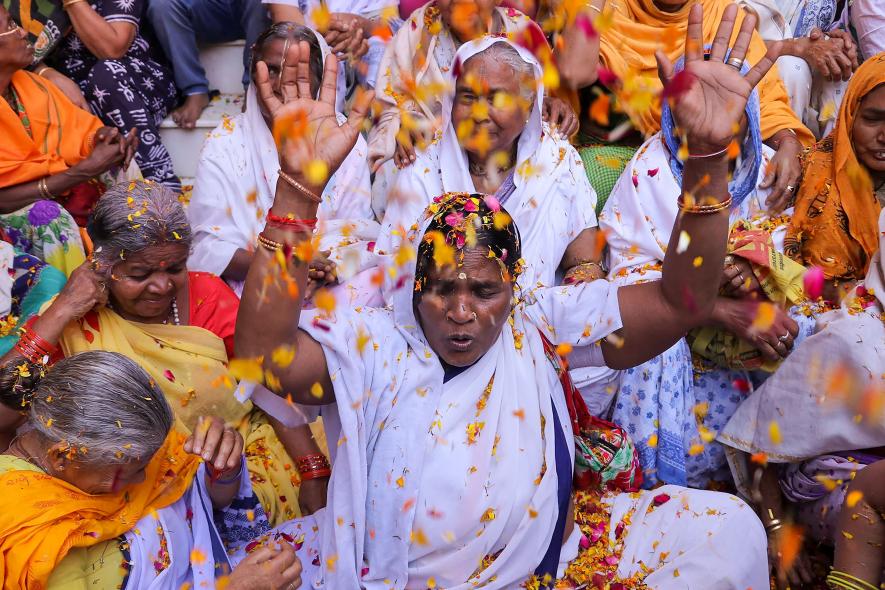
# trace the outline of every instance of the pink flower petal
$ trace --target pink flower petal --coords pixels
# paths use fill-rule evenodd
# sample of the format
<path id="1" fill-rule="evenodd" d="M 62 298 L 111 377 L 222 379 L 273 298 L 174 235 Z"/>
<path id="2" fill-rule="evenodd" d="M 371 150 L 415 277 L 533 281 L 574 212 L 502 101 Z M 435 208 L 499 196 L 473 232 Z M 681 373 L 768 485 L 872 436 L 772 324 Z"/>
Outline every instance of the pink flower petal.
<path id="1" fill-rule="evenodd" d="M 824 274 L 822 268 L 815 266 L 808 269 L 803 278 L 803 283 L 805 292 L 808 297 L 813 300 L 817 299 L 822 295 L 824 283 Z"/>
<path id="2" fill-rule="evenodd" d="M 668 494 L 662 493 L 657 495 L 653 498 L 653 502 L 654 506 L 660 506 L 668 502 L 671 498 Z"/>

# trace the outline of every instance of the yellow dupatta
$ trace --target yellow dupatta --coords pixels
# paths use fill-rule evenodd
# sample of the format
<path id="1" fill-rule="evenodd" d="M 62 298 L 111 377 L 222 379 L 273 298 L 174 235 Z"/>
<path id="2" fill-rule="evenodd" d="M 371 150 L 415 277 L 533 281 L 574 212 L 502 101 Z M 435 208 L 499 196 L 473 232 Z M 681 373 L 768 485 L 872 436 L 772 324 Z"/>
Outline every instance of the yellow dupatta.
<path id="1" fill-rule="evenodd" d="M 146 468 L 144 482 L 113 494 L 91 495 L 61 480 L 41 472 L 18 470 L 0 474 L 0 577 L 3 581 L 3 590 L 43 590 L 52 571 L 72 548 L 91 546 L 115 538 L 132 529 L 139 520 L 152 511 L 166 507 L 180 499 L 190 486 L 200 462 L 198 457 L 186 454 L 183 449 L 184 435 L 173 430 Z"/>
<path id="2" fill-rule="evenodd" d="M 146 324 L 128 321 L 109 309 L 103 307 L 92 311 L 77 322 L 72 322 L 64 330 L 59 343 L 65 356 L 91 350 L 102 350 L 120 353 L 138 362 L 160 386 L 176 415 L 188 430 L 192 429 L 200 416 L 218 416 L 230 424 L 238 425 L 245 421 L 252 408 L 251 402 L 241 403 L 234 396 L 236 381 L 230 374 L 226 364 L 228 360 L 223 341 L 214 334 L 200 327 L 159 324 Z"/>
<path id="3" fill-rule="evenodd" d="M 619 0 L 608 4 L 612 7 L 612 23 L 600 34 L 600 57 L 602 64 L 620 79 L 619 87 L 612 89 L 635 126 L 647 137 L 660 130 L 661 104 L 656 95 L 661 89 L 654 52 L 661 48 L 674 64 L 682 55 L 689 11 L 695 0 L 687 2 L 679 11 L 665 12 L 656 7 L 653 0 Z M 793 129 L 804 145 L 812 144 L 815 138 L 791 110 L 785 88 L 774 65 L 757 87 L 760 99 L 762 139 L 767 139 L 782 129 Z M 706 45 L 712 43 L 721 18 L 728 4 L 727 0 L 701 0 L 704 9 L 703 40 Z M 764 42 L 755 31 L 745 58 L 751 65 L 757 63 L 768 51 Z M 737 17 L 732 39 L 736 38 L 745 14 L 741 9 Z"/>

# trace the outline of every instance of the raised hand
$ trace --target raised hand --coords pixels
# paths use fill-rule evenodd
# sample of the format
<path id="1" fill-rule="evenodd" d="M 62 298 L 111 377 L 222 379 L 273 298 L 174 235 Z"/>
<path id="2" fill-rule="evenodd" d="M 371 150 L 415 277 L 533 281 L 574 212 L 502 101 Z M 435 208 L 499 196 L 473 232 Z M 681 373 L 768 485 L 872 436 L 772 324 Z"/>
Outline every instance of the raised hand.
<path id="1" fill-rule="evenodd" d="M 348 121 L 339 126 L 335 110 L 338 61 L 332 57 L 326 59 L 319 99 L 313 98 L 310 88 L 309 63 L 310 47 L 305 41 L 289 47 L 280 75 L 279 86 L 276 93 L 270 80 L 267 65 L 263 62 L 257 63 L 255 81 L 261 101 L 267 109 L 278 148 L 281 169 L 320 194 L 328 178 L 335 172 L 354 146 L 374 95 L 371 91 L 359 93 L 355 100 Z M 324 170 L 326 179 L 321 182 L 317 182 L 316 173 L 304 174 L 308 166 Z"/>
<path id="2" fill-rule="evenodd" d="M 687 137 L 689 154 L 706 154 L 725 149 L 734 137 L 751 92 L 771 67 L 779 54 L 779 44 L 773 43 L 763 58 L 744 76 L 739 67 L 728 64 L 743 64 L 756 20 L 754 15 L 746 15 L 726 64 L 725 59 L 738 11 L 737 5 L 731 4 L 726 8 L 714 39 L 709 60 L 704 60 L 703 39 L 703 10 L 701 4 L 695 4 L 690 11 L 685 44 L 685 71 L 675 75 L 673 65 L 662 51 L 656 53 L 660 78 L 666 89 L 677 76 L 686 76 L 688 88 L 670 103 L 674 118 L 681 131 Z"/>

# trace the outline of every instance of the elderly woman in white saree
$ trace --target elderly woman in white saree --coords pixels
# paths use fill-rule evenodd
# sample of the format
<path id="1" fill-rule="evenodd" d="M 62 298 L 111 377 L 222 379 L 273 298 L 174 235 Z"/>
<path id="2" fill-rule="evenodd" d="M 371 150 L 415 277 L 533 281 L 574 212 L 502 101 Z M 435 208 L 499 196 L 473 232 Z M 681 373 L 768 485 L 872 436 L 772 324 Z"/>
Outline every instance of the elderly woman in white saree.
<path id="1" fill-rule="evenodd" d="M 280 168 L 275 141 L 266 110 L 252 84 L 247 91 L 246 110 L 241 114 L 224 122 L 209 135 L 202 151 L 188 213 L 195 235 L 195 242 L 188 268 L 214 273 L 222 277 L 240 294 L 258 234 L 263 226 L 265 215 L 271 206 Z M 337 290 L 342 299 L 354 304 L 379 303 L 379 290 L 372 286 L 370 275 L 376 263 L 368 245 L 376 239 L 378 228 L 371 211 L 369 173 L 366 161 L 367 151 L 365 139 L 359 138 L 349 155 L 324 188 L 323 203 L 318 212 L 319 251 L 330 251 L 330 259 L 337 264 L 338 279 L 346 285 Z M 282 68 L 285 47 L 300 40 L 308 41 L 312 49 L 312 83 L 318 91 L 323 61 L 331 52 L 322 37 L 305 27 L 291 23 L 278 23 L 262 34 L 256 43 L 254 55 L 270 64 L 275 73 Z"/>
<path id="2" fill-rule="evenodd" d="M 815 539 L 831 543 L 842 537 L 837 523 L 848 486 L 856 472 L 885 457 L 885 419 L 881 405 L 885 392 L 885 320 L 885 215 L 884 211 L 879 218 L 880 250 L 874 255 L 865 279 L 843 302 L 841 308 L 819 316 L 817 332 L 798 346 L 777 372 L 740 407 L 719 435 L 719 441 L 728 447 L 730 464 L 741 492 L 758 503 L 757 508 L 771 533 L 777 533 L 777 524 L 787 519 L 788 507 L 784 500 L 796 511 L 796 517 Z M 753 471 L 760 468 L 746 460 L 753 454 L 764 454 L 769 464 L 762 478 L 754 483 Z"/>
<path id="3" fill-rule="evenodd" d="M 332 440 L 337 439 L 327 507 L 313 518 L 289 523 L 306 570 L 303 579 L 317 588 L 537 588 L 539 578 L 558 576 L 578 558 L 581 543 L 603 553 L 587 568 L 604 571 L 607 580 L 641 580 L 653 588 L 762 589 L 767 583 L 767 566 L 761 528 L 746 506 L 729 495 L 667 487 L 652 493 L 604 496 L 599 533 L 584 541 L 570 514 L 574 462 L 573 428 L 569 409 L 581 398 L 566 394 L 559 380 L 558 361 L 545 353 L 544 338 L 574 347 L 573 360 L 622 368 L 642 362 L 672 344 L 711 310 L 721 265 L 692 263 L 698 256 L 713 261 L 724 256 L 728 201 L 725 151 L 746 98 L 773 62 L 773 51 L 744 76 L 723 62 L 726 44 L 715 48 L 709 62 L 698 51 L 703 9 L 696 5 L 687 31 L 688 68 L 697 79 L 676 107 L 692 149 L 701 154 L 723 150 L 720 158 L 689 158 L 684 176 L 687 187 L 710 175 L 703 204 L 685 203 L 673 234 L 686 231 L 695 237 L 684 250 L 669 249 L 661 282 L 623 287 L 601 280 L 519 294 L 517 278 L 521 269 L 519 231 L 500 204 L 486 195 L 448 195 L 433 204 L 398 252 L 403 287 L 395 292 L 393 310 L 325 310 L 302 314 L 301 298 L 288 296 L 291 279 L 303 290 L 308 269 L 295 257 L 307 235 L 266 225 L 247 279 L 237 327 L 237 356 L 260 360 L 278 393 L 300 403 L 323 405 Z M 302 170 L 304 163 L 320 157 L 335 171 L 355 140 L 372 96 L 358 98 L 347 124 L 338 127 L 333 118 L 335 62 L 326 62 L 326 82 L 319 102 L 308 98 L 305 46 L 292 48 L 283 77 L 296 76 L 298 84 L 283 84 L 285 102 L 273 100 L 265 64 L 259 64 L 257 82 L 276 119 L 300 112 L 312 123 L 311 133 L 286 141 L 281 149 L 281 166 L 298 182 L 278 181 L 273 215 L 313 216 L 321 185 L 311 184 Z M 729 38 L 737 10 L 733 5 L 724 14 L 720 37 Z M 734 51 L 743 56 L 753 19 L 747 18 Z M 272 352 L 282 346 L 294 346 L 295 361 L 286 363 Z M 661 76 L 669 84 L 674 68 L 664 59 Z M 683 288 L 692 294 L 693 304 L 686 305 Z"/>
<path id="4" fill-rule="evenodd" d="M 758 95 L 752 92 L 742 121 L 740 149 L 728 188 L 731 195 L 730 224 L 743 223 L 731 233 L 731 243 L 746 239 L 750 254 L 739 255 L 731 244 L 722 276 L 717 282 L 724 285 L 704 332 L 679 340 L 672 348 L 641 365 L 619 373 L 616 397 L 607 392 L 603 401 L 594 405 L 612 404 L 611 418 L 626 429 L 637 443 L 647 486 L 662 482 L 703 488 L 712 480 L 727 480 L 728 472 L 723 448 L 712 441 L 752 386 L 765 376 L 749 369 L 764 367 L 772 371 L 780 357 L 787 355 L 794 341 L 813 331 L 814 319 L 782 309 L 803 299 L 802 268 L 782 255 L 784 234 L 793 209 L 771 218 L 766 204 L 771 190 L 760 188 L 774 150 L 762 144 Z M 680 193 L 683 174 L 682 149 L 671 108 L 663 106 L 661 131 L 647 140 L 631 160 L 615 186 L 599 219 L 608 241 L 609 279 L 621 286 L 659 280 L 663 262 L 678 211 L 674 197 Z M 722 357 L 730 362 L 707 362 L 711 355 L 698 355 L 698 343 L 716 333 L 737 343 L 730 348 L 740 353 Z M 778 304 L 770 308 L 774 317 L 761 331 L 753 327 L 761 300 Z M 680 248 L 695 235 L 678 236 Z M 768 264 L 761 270 L 756 262 Z"/>

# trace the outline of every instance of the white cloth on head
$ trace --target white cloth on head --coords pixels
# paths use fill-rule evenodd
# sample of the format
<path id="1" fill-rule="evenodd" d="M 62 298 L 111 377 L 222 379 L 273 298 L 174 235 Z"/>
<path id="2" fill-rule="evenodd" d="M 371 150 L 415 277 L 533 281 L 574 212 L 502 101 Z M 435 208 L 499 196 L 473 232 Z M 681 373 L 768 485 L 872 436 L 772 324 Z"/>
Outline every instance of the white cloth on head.
<path id="1" fill-rule="evenodd" d="M 864 310 L 856 291 L 844 301 L 841 308 L 825 314 L 818 319 L 818 331 L 798 346 L 768 380 L 740 406 L 719 436 L 719 442 L 746 453 L 765 453 L 772 462 L 797 462 L 825 454 L 885 446 L 885 413 L 870 410 L 868 405 L 885 395 L 885 263 L 882 250 L 885 246 L 885 210 L 879 217 L 880 248 L 872 259 L 862 287 L 877 297 Z M 771 441 L 771 424 L 778 425 L 781 441 Z M 732 468 L 742 481 L 739 462 L 731 460 Z"/>
<path id="2" fill-rule="evenodd" d="M 356 14 L 364 16 L 378 12 L 388 7 L 396 7 L 398 4 L 396 0 L 325 0 L 324 3 L 330 13 L 345 13 Z M 265 4 L 277 4 L 291 6 L 299 9 L 305 17 L 305 21 L 311 28 L 315 28 L 312 14 L 321 4 L 320 0 L 261 0 Z"/>
<path id="3" fill-rule="evenodd" d="M 556 284 L 556 273 L 566 248 L 583 230 L 597 226 L 595 213 L 596 195 L 586 176 L 580 156 L 567 140 L 552 134 L 542 121 L 543 87 L 539 82 L 526 126 L 518 140 L 514 178 L 515 190 L 502 204 L 520 229 L 523 257 L 528 267 L 519 281 L 523 289 L 533 289 L 539 284 L 550 286 Z M 449 74 L 449 89 L 442 98 L 442 138 L 418 153 L 415 163 L 399 172 L 388 200 L 377 247 L 378 251 L 388 254 L 395 253 L 402 241 L 402 228 L 408 230 L 434 198 L 448 192 L 477 192 L 468 168 L 467 157 L 450 120 L 454 95 L 454 75 Z M 508 43 L 534 68 L 536 79 L 541 80 L 541 66 L 530 52 L 500 37 L 489 36 L 461 45 L 453 61 L 462 63 L 496 43 Z"/>

